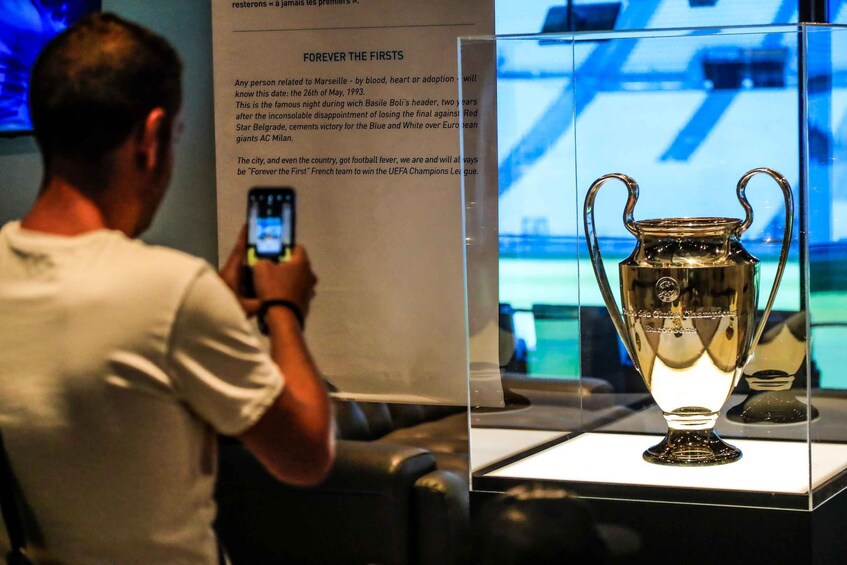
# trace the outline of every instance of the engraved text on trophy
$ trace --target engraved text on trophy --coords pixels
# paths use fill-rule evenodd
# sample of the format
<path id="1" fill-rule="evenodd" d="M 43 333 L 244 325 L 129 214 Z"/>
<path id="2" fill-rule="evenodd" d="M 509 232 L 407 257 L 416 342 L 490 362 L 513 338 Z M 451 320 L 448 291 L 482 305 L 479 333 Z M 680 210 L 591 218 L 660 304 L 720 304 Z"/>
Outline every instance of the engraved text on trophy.
<path id="1" fill-rule="evenodd" d="M 718 412 L 736 383 L 747 353 L 754 325 L 756 294 L 757 265 L 749 263 L 686 267 L 671 267 L 639 266 L 636 261 L 625 261 L 620 267 L 623 313 L 628 335 L 640 372 L 662 412 L 704 416 Z"/>

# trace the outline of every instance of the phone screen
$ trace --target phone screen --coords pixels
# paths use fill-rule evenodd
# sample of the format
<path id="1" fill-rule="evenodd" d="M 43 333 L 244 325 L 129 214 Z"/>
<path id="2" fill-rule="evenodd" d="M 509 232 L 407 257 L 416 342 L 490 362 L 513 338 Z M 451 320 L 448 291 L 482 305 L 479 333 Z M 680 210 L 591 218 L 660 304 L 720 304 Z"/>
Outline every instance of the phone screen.
<path id="1" fill-rule="evenodd" d="M 260 259 L 269 259 L 273 261 L 283 261 L 289 257 L 294 244 L 294 191 L 289 188 L 257 188 L 251 190 L 248 196 L 248 239 L 247 264 L 252 267 Z"/>
<path id="2" fill-rule="evenodd" d="M 252 278 L 252 268 L 261 258 L 277 262 L 289 259 L 295 243 L 295 191 L 289 187 L 271 188 L 255 188 L 249 190 L 247 202 L 247 249 L 242 277 L 242 295 L 250 297 L 256 296 Z"/>

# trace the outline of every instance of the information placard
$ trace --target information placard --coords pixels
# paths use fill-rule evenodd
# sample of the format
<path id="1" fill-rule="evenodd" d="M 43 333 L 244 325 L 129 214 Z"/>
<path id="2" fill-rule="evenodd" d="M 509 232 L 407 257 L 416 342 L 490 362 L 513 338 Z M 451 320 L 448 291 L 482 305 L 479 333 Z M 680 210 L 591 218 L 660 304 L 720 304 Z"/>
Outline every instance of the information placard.
<path id="1" fill-rule="evenodd" d="M 457 76 L 457 36 L 494 33 L 494 0 L 449 1 L 351 0 L 213 1 L 213 23 L 219 251 L 225 257 L 245 216 L 245 195 L 252 186 L 292 186 L 298 193 L 297 238 L 306 246 L 320 280 L 307 330 L 309 341 L 323 374 L 347 396 L 452 403 L 466 403 L 468 365 L 464 293 L 461 176 L 481 174 L 477 156 L 459 154 L 460 128 L 476 128 L 474 76 Z M 458 98 L 460 79 L 463 83 L 464 104 Z"/>

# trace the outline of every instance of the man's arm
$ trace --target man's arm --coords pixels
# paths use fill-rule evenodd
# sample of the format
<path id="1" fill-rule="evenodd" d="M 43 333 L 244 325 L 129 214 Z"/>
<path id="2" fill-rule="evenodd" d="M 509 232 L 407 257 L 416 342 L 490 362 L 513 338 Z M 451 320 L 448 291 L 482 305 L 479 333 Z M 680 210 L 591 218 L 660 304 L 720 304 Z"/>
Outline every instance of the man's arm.
<path id="1" fill-rule="evenodd" d="M 269 309 L 265 317 L 269 330 L 272 358 L 284 375 L 285 385 L 281 393 L 258 421 L 239 436 L 245 445 L 274 476 L 288 483 L 306 485 L 318 483 L 326 476 L 334 459 L 333 426 L 329 399 L 320 374 L 307 348 L 298 320 L 289 309 L 277 306 Z M 312 272 L 305 250 L 297 246 L 288 262 L 276 264 L 261 260 L 254 270 L 254 282 L 260 302 L 275 299 L 292 301 L 307 315 L 317 279 Z M 221 275 L 237 296 L 238 280 L 246 239 L 243 232 Z M 248 314 L 255 310 L 256 302 L 241 300 Z"/>
<path id="2" fill-rule="evenodd" d="M 256 424 L 240 435 L 240 439 L 277 478 L 290 483 L 307 485 L 316 483 L 323 479 L 330 469 L 334 457 L 331 415 L 327 394 L 300 332 L 299 323 L 289 310 L 281 308 L 271 308 L 266 317 L 271 339 L 271 356 L 281 369 L 286 381 L 283 391 Z"/>

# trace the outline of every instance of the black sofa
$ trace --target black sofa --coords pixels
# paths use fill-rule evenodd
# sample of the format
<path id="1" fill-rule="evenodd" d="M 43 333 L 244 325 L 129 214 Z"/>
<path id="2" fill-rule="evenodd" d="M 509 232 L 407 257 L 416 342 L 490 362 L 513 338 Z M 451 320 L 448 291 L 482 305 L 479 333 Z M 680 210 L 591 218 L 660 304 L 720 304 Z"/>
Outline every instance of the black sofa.
<path id="1" fill-rule="evenodd" d="M 221 438 L 219 472 L 216 496 L 219 511 L 215 529 L 234 565 L 264 563 L 425 565 L 466 563 L 468 558 L 469 503 L 468 498 L 468 428 L 466 407 L 373 403 L 333 399 L 337 431 L 337 461 L 327 479 L 318 487 L 302 488 L 283 485 L 270 476 L 236 439 Z"/>

